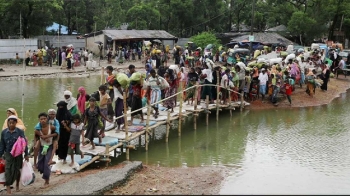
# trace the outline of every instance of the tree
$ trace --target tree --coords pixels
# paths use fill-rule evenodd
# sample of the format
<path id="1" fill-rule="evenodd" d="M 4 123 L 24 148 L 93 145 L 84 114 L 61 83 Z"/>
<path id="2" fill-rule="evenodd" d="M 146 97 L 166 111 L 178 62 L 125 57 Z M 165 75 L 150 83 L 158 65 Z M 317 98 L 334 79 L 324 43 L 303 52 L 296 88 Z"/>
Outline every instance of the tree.
<path id="1" fill-rule="evenodd" d="M 190 40 L 195 43 L 197 47 L 201 47 L 203 50 L 208 44 L 212 44 L 216 47 L 217 47 L 221 44 L 219 39 L 217 39 L 214 33 L 210 32 L 203 32 L 191 37 Z"/>
<path id="2" fill-rule="evenodd" d="M 130 24 L 130 28 L 137 29 L 159 29 L 159 24 L 160 14 L 158 10 L 147 4 L 142 4 L 140 5 L 136 5 L 129 9 L 126 14 L 127 18 L 127 20 Z"/>
<path id="3" fill-rule="evenodd" d="M 289 22 L 288 23 L 288 28 L 293 34 L 300 35 L 300 40 L 301 44 L 303 43 L 302 38 L 305 35 L 310 35 L 311 30 L 313 29 L 316 23 L 316 21 L 308 16 L 308 15 L 301 11 L 296 11 L 298 12 L 294 12 Z"/>
<path id="4" fill-rule="evenodd" d="M 52 14 L 63 8 L 62 7 L 59 0 L 50 0 L 46 1 L 34 0 L 27 1 L 19 0 L 5 1 L 7 0 L 0 0 L 0 16 L 3 20 L 0 20 L 0 25 L 2 28 L 1 33 L 1 37 L 5 37 L 11 35 L 17 35 L 21 33 L 25 39 L 26 38 L 37 35 L 42 34 L 46 27 L 52 24 L 53 18 L 53 14 Z M 20 22 L 19 20 L 21 14 L 22 28 L 22 32 L 20 32 Z"/>

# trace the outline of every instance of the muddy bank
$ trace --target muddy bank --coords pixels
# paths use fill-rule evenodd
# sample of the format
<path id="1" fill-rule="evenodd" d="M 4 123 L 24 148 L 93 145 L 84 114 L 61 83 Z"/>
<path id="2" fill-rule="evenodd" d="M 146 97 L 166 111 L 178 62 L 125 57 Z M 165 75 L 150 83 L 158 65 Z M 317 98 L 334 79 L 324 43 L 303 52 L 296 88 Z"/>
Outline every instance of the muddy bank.
<path id="1" fill-rule="evenodd" d="M 323 92 L 320 88 L 316 88 L 315 92 L 314 97 L 310 97 L 306 92 L 306 85 L 303 85 L 301 89 L 297 84 L 295 91 L 291 94 L 292 104 L 290 107 L 288 100 L 285 98 L 279 102 L 278 106 L 275 106 L 268 101 L 265 100 L 265 103 L 262 102 L 261 99 L 249 102 L 251 103 L 249 109 L 251 110 L 279 108 L 288 108 L 295 107 L 293 108 L 303 107 L 307 107 L 318 106 L 328 104 L 333 100 L 341 95 L 341 94 L 346 92 L 350 87 L 350 80 L 348 77 L 346 78 L 341 74 L 338 79 L 334 78 L 331 78 L 328 84 L 328 90 Z"/>
<path id="2" fill-rule="evenodd" d="M 105 192 L 105 195 L 175 195 L 211 195 L 218 194 L 220 189 L 221 183 L 230 171 L 227 168 L 218 166 L 213 166 L 190 168 L 173 168 L 161 167 L 146 165 L 141 171 L 134 174 L 124 186 L 117 187 L 109 191 Z"/>

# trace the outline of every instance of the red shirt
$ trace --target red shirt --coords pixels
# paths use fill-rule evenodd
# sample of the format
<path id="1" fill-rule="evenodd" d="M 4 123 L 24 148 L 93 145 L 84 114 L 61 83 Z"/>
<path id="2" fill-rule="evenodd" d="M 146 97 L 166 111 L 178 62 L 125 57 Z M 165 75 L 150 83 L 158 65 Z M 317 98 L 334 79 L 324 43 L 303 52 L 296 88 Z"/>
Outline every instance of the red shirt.
<path id="1" fill-rule="evenodd" d="M 133 92 L 133 96 L 141 97 L 141 90 L 142 88 L 140 84 L 137 84 L 132 86 Z"/>
<path id="2" fill-rule="evenodd" d="M 289 84 L 285 84 L 286 94 L 287 95 L 291 95 L 292 93 L 292 86 Z"/>

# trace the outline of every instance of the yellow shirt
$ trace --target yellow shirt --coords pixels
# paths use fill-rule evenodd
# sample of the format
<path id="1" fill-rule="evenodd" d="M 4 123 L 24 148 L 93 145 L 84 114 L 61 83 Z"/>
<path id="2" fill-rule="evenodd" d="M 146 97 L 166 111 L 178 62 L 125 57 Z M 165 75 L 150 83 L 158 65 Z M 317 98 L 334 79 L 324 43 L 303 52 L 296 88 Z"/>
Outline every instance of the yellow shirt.
<path id="1" fill-rule="evenodd" d="M 103 109 L 107 108 L 108 99 L 110 99 L 110 98 L 109 94 L 106 93 L 103 95 L 102 96 L 100 92 L 100 108 Z"/>

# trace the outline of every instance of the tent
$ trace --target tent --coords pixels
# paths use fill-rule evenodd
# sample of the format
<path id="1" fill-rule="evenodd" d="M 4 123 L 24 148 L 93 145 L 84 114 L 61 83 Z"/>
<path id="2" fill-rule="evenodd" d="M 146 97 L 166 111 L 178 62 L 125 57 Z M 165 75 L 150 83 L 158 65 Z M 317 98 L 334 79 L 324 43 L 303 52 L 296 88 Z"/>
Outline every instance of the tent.
<path id="1" fill-rule="evenodd" d="M 54 22 L 53 25 L 52 25 L 48 27 L 46 27 L 46 31 L 50 32 L 51 31 L 55 31 L 56 33 L 59 29 L 60 24 Z M 63 25 L 61 25 L 60 35 L 61 33 L 61 35 L 66 34 L 67 36 L 68 32 L 68 27 Z M 74 35 L 78 34 L 77 32 L 73 31 L 72 34 L 76 34 Z"/>

